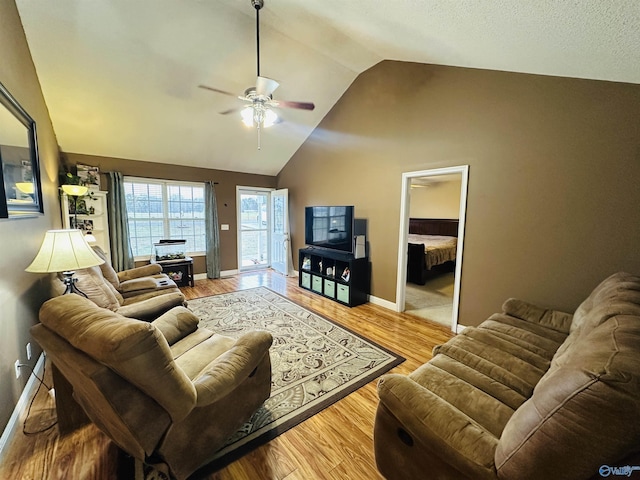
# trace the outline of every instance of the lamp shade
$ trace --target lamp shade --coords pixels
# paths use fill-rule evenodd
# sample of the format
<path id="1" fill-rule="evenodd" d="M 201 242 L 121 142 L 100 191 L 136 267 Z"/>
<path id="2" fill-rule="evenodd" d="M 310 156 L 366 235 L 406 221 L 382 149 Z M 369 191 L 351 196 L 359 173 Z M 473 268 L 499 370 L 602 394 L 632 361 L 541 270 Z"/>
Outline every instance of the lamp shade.
<path id="1" fill-rule="evenodd" d="M 61 187 L 64 192 L 68 195 L 75 196 L 81 196 L 85 195 L 88 191 L 88 187 L 82 185 L 78 185 L 66 184 Z"/>
<path id="2" fill-rule="evenodd" d="M 51 230 L 47 231 L 39 251 L 32 263 L 25 269 L 27 272 L 38 273 L 61 272 L 90 267 L 105 263 L 92 249 L 85 240 L 82 231 L 74 229 L 66 230 Z"/>
<path id="3" fill-rule="evenodd" d="M 17 189 L 21 192 L 25 194 L 33 194 L 35 191 L 34 183 L 32 182 L 18 182 L 15 184 Z"/>

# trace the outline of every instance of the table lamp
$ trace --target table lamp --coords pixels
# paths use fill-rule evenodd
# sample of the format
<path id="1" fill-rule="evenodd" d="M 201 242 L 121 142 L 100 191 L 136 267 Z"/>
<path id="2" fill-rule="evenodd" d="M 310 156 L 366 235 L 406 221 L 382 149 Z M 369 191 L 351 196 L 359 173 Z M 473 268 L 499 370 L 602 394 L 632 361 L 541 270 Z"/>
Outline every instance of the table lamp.
<path id="1" fill-rule="evenodd" d="M 74 285 L 77 279 L 74 278 L 75 270 L 94 266 L 105 263 L 86 242 L 82 231 L 75 229 L 51 230 L 47 231 L 39 251 L 34 260 L 24 271 L 34 273 L 45 273 L 62 272 L 64 284 L 66 288 L 63 294 L 76 293 L 88 297 Z"/>

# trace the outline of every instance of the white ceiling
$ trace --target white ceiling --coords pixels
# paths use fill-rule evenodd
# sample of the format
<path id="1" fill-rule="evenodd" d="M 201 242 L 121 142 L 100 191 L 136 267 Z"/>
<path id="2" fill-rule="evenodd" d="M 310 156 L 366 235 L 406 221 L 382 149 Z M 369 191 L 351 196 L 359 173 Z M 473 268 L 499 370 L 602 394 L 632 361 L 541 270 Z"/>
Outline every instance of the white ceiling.
<path id="1" fill-rule="evenodd" d="M 238 117 L 216 113 L 241 104 L 237 99 L 197 88 L 202 83 L 239 94 L 256 82 L 255 12 L 249 0 L 16 0 L 59 144 L 62 151 L 273 175 L 277 174 L 359 74 L 384 59 L 636 83 L 640 83 L 640 1 L 634 0 L 267 0 L 260 14 L 261 74 L 281 82 L 273 99 L 314 101 L 315 111 L 281 110 L 284 122 L 262 132 L 262 149 L 258 152 L 255 130 L 245 128 Z"/>

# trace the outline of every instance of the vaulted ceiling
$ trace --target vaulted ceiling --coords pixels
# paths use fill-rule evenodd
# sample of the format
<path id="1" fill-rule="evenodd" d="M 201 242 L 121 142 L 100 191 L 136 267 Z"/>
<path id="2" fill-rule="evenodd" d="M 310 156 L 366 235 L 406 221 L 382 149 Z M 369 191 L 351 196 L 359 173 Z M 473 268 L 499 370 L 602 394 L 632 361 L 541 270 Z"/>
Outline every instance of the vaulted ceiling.
<path id="1" fill-rule="evenodd" d="M 266 0 L 260 15 L 261 74 L 281 82 L 273 98 L 315 102 L 315 111 L 279 110 L 284 121 L 262 132 L 262 149 L 258 151 L 256 131 L 243 126 L 238 115 L 221 115 L 217 113 L 242 104 L 236 98 L 196 88 L 200 83 L 239 94 L 256 82 L 255 12 L 249 0 L 16 0 L 43 92 L 61 149 L 68 152 L 276 175 L 360 73 L 384 59 L 635 83 L 640 83 L 640 7 L 637 0 L 304 0 Z"/>

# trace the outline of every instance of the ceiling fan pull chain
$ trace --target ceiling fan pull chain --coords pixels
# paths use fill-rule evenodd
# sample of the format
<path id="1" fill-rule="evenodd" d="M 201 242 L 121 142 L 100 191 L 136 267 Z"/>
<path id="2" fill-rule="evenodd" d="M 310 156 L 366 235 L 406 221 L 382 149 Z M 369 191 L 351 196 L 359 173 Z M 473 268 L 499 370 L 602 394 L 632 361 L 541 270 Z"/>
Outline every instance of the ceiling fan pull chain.
<path id="1" fill-rule="evenodd" d="M 257 124 L 257 149 L 260 150 L 261 150 L 261 129 L 260 124 Z"/>

